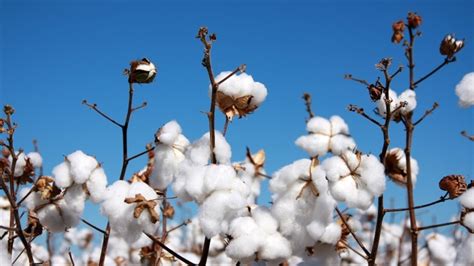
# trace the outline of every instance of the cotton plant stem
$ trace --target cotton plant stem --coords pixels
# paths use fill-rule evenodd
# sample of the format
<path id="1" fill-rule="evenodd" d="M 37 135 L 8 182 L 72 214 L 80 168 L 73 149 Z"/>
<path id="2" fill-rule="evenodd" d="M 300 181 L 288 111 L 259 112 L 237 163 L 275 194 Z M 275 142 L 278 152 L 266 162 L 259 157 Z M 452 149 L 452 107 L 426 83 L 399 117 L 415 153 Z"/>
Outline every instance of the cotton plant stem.
<path id="1" fill-rule="evenodd" d="M 134 92 L 133 83 L 129 82 L 129 93 L 127 111 L 124 124 L 120 125 L 122 133 L 122 164 L 120 176 L 119 180 L 124 180 L 126 172 L 127 167 L 129 162 L 128 157 L 128 128 L 132 112 L 133 112 L 133 96 Z M 103 266 L 104 264 L 106 254 L 107 250 L 109 237 L 110 233 L 110 222 L 107 222 L 107 224 L 104 235 L 99 262 L 99 266 Z"/>
<path id="2" fill-rule="evenodd" d="M 418 227 L 417 230 L 418 231 L 419 231 L 441 227 L 452 225 L 456 225 L 461 223 L 462 222 L 458 220 L 458 221 L 449 222 L 445 223 L 429 225 L 429 226 Z"/>
<path id="3" fill-rule="evenodd" d="M 411 155 L 411 151 L 413 139 L 414 126 L 413 125 L 412 118 L 413 112 L 411 112 L 406 115 L 404 122 L 405 127 L 406 131 L 406 139 L 405 154 L 406 160 L 407 182 L 406 186 L 407 190 L 408 206 L 409 210 L 410 224 L 411 246 L 411 265 L 416 266 L 418 259 L 418 233 L 416 221 L 416 215 L 414 207 L 414 200 L 413 185 L 412 176 Z M 409 81 L 410 89 L 413 90 L 415 89 L 414 75 L 414 66 L 413 48 L 415 36 L 411 27 L 408 27 L 410 39 L 407 49 L 407 55 L 409 63 Z"/>
<path id="4" fill-rule="evenodd" d="M 340 210 L 336 207 L 335 209 L 336 211 L 343 223 L 347 228 L 354 239 L 364 252 L 368 257 L 370 255 L 370 253 L 367 249 L 362 242 L 353 231 L 343 215 Z"/>
<path id="5" fill-rule="evenodd" d="M 382 132 L 383 138 L 383 143 L 379 159 L 382 164 L 384 164 L 385 159 L 388 148 L 390 144 L 390 139 L 389 130 L 392 113 L 391 106 L 389 99 L 389 90 L 391 83 L 392 79 L 396 74 L 389 75 L 387 69 L 384 70 L 385 83 L 383 96 L 385 100 L 385 104 L 386 114 L 384 124 L 380 128 Z M 371 266 L 375 265 L 382 229 L 383 221 L 385 213 L 384 208 L 384 196 L 383 194 L 378 197 L 376 225 L 375 227 L 374 236 L 372 243 L 372 248 L 370 254 L 368 258 L 368 264 Z"/>
<path id="6" fill-rule="evenodd" d="M 413 209 L 419 209 L 427 207 L 438 204 L 439 203 L 446 202 L 444 201 L 455 199 L 453 198 L 448 198 L 446 194 L 439 199 L 426 204 L 415 206 L 414 205 Z M 391 212 L 397 212 L 408 211 L 411 209 L 409 208 L 393 208 L 391 209 L 385 209 L 385 211 L 386 213 Z"/>

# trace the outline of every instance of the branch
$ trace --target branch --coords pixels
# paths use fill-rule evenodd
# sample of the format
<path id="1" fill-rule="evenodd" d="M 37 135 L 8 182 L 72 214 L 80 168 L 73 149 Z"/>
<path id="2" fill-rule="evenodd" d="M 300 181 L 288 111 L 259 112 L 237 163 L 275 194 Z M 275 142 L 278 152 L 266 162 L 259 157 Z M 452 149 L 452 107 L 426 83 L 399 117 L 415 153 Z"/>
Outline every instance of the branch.
<path id="1" fill-rule="evenodd" d="M 73 259 L 72 254 L 70 250 L 68 250 L 69 259 L 70 259 L 72 266 L 75 266 L 74 260 Z"/>
<path id="2" fill-rule="evenodd" d="M 352 74 L 347 74 L 343 77 L 348 80 L 352 80 L 356 82 L 360 83 L 364 85 L 369 86 L 370 84 L 365 80 L 360 79 L 356 78 L 353 77 Z"/>
<path id="3" fill-rule="evenodd" d="M 228 79 L 234 75 L 238 72 L 241 72 L 242 73 L 246 71 L 246 66 L 247 65 L 243 64 L 238 67 L 232 72 L 223 79 L 218 82 L 217 81 L 217 85 L 219 85 L 223 83 Z"/>
<path id="4" fill-rule="evenodd" d="M 440 65 L 435 68 L 430 72 L 415 82 L 414 83 L 415 87 L 416 86 L 423 81 L 428 78 L 435 73 L 448 64 L 456 61 L 456 57 L 451 58 L 453 59 L 446 58 Z"/>
<path id="5" fill-rule="evenodd" d="M 141 104 L 141 105 L 134 108 L 132 108 L 131 112 L 133 112 L 143 108 L 147 106 L 147 102 L 146 101 Z"/>
<path id="6" fill-rule="evenodd" d="M 173 231 L 183 226 L 187 226 L 187 225 L 192 222 L 190 221 L 192 220 L 188 219 L 186 220 L 180 224 L 170 229 L 166 232 L 168 234 Z"/>
<path id="7" fill-rule="evenodd" d="M 474 141 L 474 135 L 467 135 L 469 134 L 465 131 L 461 131 L 461 135 L 467 138 L 471 141 Z"/>
<path id="8" fill-rule="evenodd" d="M 382 127 L 382 124 L 373 118 L 366 114 L 363 108 L 359 108 L 358 106 L 350 104 L 348 107 L 348 110 L 352 112 L 354 112 L 361 115 L 362 116 L 379 127 Z"/>
<path id="9" fill-rule="evenodd" d="M 420 231 L 434 228 L 447 226 L 452 225 L 459 224 L 462 222 L 458 220 L 456 221 L 450 222 L 438 224 L 431 225 L 429 226 L 419 227 L 418 226 L 417 231 Z"/>
<path id="10" fill-rule="evenodd" d="M 429 115 L 434 112 L 435 109 L 439 107 L 439 104 L 436 102 L 435 102 L 432 107 L 428 110 L 426 110 L 423 116 L 414 123 L 413 122 L 413 126 L 415 126 L 419 124 L 421 122 Z"/>
<path id="11" fill-rule="evenodd" d="M 366 260 L 368 259 L 368 257 L 355 249 L 348 244 L 344 242 L 340 241 L 340 243 L 341 243 L 347 248 L 348 248 L 355 253 Z"/>
<path id="12" fill-rule="evenodd" d="M 308 93 L 304 93 L 302 98 L 305 102 L 306 110 L 309 116 L 309 118 L 305 121 L 307 121 L 314 117 L 314 114 L 311 108 L 311 95 Z"/>
<path id="13" fill-rule="evenodd" d="M 343 215 L 337 207 L 335 209 L 337 213 L 346 227 L 347 227 L 350 233 L 353 237 L 357 243 L 362 249 L 367 256 L 371 255 L 370 254 L 368 250 L 367 250 L 363 244 L 355 234 L 352 230 L 350 226 L 345 219 Z"/>
<path id="14" fill-rule="evenodd" d="M 144 151 L 130 157 L 125 160 L 130 161 L 135 159 L 148 153 L 149 152 L 154 150 L 155 148 L 155 146 L 151 146 L 151 147 Z"/>
<path id="15" fill-rule="evenodd" d="M 399 67 L 396 72 L 395 72 L 390 76 L 390 80 L 391 80 L 395 77 L 400 73 L 402 72 L 403 68 L 403 66 L 399 66 Z"/>
<path id="16" fill-rule="evenodd" d="M 449 198 L 447 192 L 444 196 L 440 197 L 441 198 L 437 200 L 426 204 L 415 206 L 412 208 L 398 208 L 386 209 L 383 211 L 387 213 L 390 212 L 397 212 L 408 211 L 412 209 L 419 209 L 431 206 L 445 201 L 455 199 L 453 198 Z"/>
<path id="17" fill-rule="evenodd" d="M 82 103 L 83 104 L 87 106 L 91 109 L 95 111 L 100 115 L 112 123 L 119 127 L 123 127 L 124 126 L 120 124 L 112 118 L 106 114 L 101 111 L 97 108 L 97 104 L 90 104 L 86 101 L 88 100 L 83 100 Z"/>
<path id="18" fill-rule="evenodd" d="M 163 243 L 157 239 L 157 238 L 150 234 L 145 232 L 142 232 L 146 235 L 153 241 L 159 245 L 162 248 L 175 257 L 180 260 L 184 263 L 188 265 L 198 265 L 194 263 L 193 263 L 180 255 L 179 254 L 168 247 Z"/>
<path id="19" fill-rule="evenodd" d="M 105 231 L 92 224 L 86 220 L 82 218 L 81 217 L 81 221 L 85 223 L 87 225 L 101 233 L 105 235 L 106 233 Z"/>

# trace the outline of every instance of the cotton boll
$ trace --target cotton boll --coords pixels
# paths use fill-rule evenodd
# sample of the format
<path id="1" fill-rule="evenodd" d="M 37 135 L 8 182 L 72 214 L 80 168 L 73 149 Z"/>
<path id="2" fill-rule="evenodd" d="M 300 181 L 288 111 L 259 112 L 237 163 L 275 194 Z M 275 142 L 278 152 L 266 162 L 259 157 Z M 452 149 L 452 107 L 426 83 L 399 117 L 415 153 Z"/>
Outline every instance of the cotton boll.
<path id="1" fill-rule="evenodd" d="M 187 174 L 185 187 L 186 193 L 192 197 L 192 199 L 199 203 L 203 202 L 206 195 L 204 192 L 204 177 L 206 169 L 206 166 L 188 165 L 183 165 L 183 171 L 177 174 L 180 175 L 185 173 Z"/>
<path id="2" fill-rule="evenodd" d="M 219 163 L 226 164 L 230 162 L 231 156 L 231 148 L 230 146 L 221 132 L 217 131 L 215 133 L 215 139 L 216 145 L 214 149 L 215 154 L 217 159 Z"/>
<path id="3" fill-rule="evenodd" d="M 234 179 L 236 178 L 236 174 L 234 168 L 228 165 L 210 165 L 206 167 L 206 171 L 204 177 L 204 194 L 208 194 L 215 190 L 230 189 Z"/>
<path id="4" fill-rule="evenodd" d="M 103 198 L 106 190 L 107 182 L 107 177 L 103 168 L 99 167 L 94 169 L 86 183 L 87 188 L 90 194 L 90 197 L 93 203 L 99 203 Z"/>
<path id="5" fill-rule="evenodd" d="M 474 231 L 474 212 L 468 212 L 463 218 L 463 222 L 462 220 L 463 225 L 470 229 L 472 231 Z"/>
<path id="6" fill-rule="evenodd" d="M 452 264 L 454 262 L 456 255 L 456 250 L 452 243 L 452 240 L 440 234 L 436 233 L 432 233 L 428 235 L 427 234 L 426 238 L 428 249 L 432 259 L 432 263 L 442 265 Z"/>
<path id="7" fill-rule="evenodd" d="M 350 174 L 350 170 L 347 166 L 342 158 L 338 156 L 334 156 L 324 160 L 321 164 L 326 173 L 326 176 L 329 182 L 336 182 L 342 176 L 346 176 Z"/>
<path id="8" fill-rule="evenodd" d="M 237 98 L 249 95 L 253 96 L 251 102 L 251 104 L 259 106 L 265 99 L 267 95 L 267 89 L 262 83 L 254 81 L 254 79 L 249 74 L 243 73 L 239 75 L 236 74 L 229 78 L 221 84 L 219 86 L 219 91 L 227 95 L 232 97 Z M 228 76 L 231 72 L 223 72 L 216 76 L 216 81 L 221 80 Z M 210 86 L 210 93 L 212 88 Z"/>
<path id="9" fill-rule="evenodd" d="M 269 183 L 270 189 L 273 193 L 280 193 L 284 192 L 288 190 L 288 185 L 299 179 L 300 177 L 309 175 L 309 168 L 311 161 L 307 159 L 302 159 L 295 161 L 291 164 L 283 167 L 273 174 L 273 176 Z"/>
<path id="10" fill-rule="evenodd" d="M 339 135 L 334 135 L 330 140 L 330 145 L 329 145 L 331 153 L 335 155 L 339 155 L 343 153 L 344 151 L 349 150 L 353 150 L 356 146 L 354 140 L 346 135 L 342 134 L 337 134 Z"/>
<path id="11" fill-rule="evenodd" d="M 122 258 L 126 260 L 126 261 L 129 260 L 129 252 L 130 248 L 128 243 L 122 238 L 112 235 L 109 240 L 109 242 L 107 250 L 107 255 L 114 260 L 118 258 Z"/>
<path id="12" fill-rule="evenodd" d="M 385 94 L 382 94 L 382 96 L 376 103 L 377 113 L 381 116 L 385 118 L 387 110 L 386 109 L 385 96 L 386 98 Z M 392 111 L 396 109 L 399 103 L 397 95 L 394 91 L 390 89 L 389 92 L 389 97 L 388 97 L 391 102 L 390 103 L 390 110 Z"/>
<path id="13" fill-rule="evenodd" d="M 26 157 L 28 158 L 33 166 L 33 167 L 38 168 L 40 168 L 41 167 L 43 162 L 42 157 L 38 152 L 29 152 Z"/>
<path id="14" fill-rule="evenodd" d="M 46 248 L 42 246 L 38 245 L 34 243 L 31 243 L 31 250 L 34 256 L 35 263 L 36 262 L 47 262 L 49 259 L 49 254 Z"/>
<path id="15" fill-rule="evenodd" d="M 414 90 L 409 89 L 400 94 L 400 95 L 398 99 L 400 103 L 406 102 L 406 106 L 402 107 L 401 108 L 400 112 L 403 114 L 407 114 L 415 109 L 417 105 L 416 96 L 416 94 Z"/>
<path id="16" fill-rule="evenodd" d="M 461 204 L 464 208 L 473 209 L 474 209 L 474 187 L 472 187 L 470 188 L 460 196 L 459 195 L 459 200 Z"/>
<path id="17" fill-rule="evenodd" d="M 179 163 L 183 161 L 185 157 L 183 153 L 175 148 L 160 144 L 158 144 L 155 149 L 154 163 L 154 167 L 150 179 L 150 185 L 161 190 L 166 189 L 169 184 L 173 181 L 173 178 L 178 168 Z"/>
<path id="18" fill-rule="evenodd" d="M 385 178 L 384 167 L 376 157 L 372 155 L 362 156 L 361 164 L 360 164 L 359 168 L 362 181 L 367 185 L 367 189 L 375 196 L 380 196 L 384 192 L 385 188 Z"/>
<path id="19" fill-rule="evenodd" d="M 472 252 L 474 249 L 474 234 L 467 234 L 467 235 L 460 245 L 456 248 L 458 252 L 455 261 L 455 265 L 474 265 L 474 252 Z"/>
<path id="20" fill-rule="evenodd" d="M 323 135 L 327 135 L 327 136 L 331 135 L 331 125 L 330 121 L 322 117 L 317 116 L 310 119 L 307 123 L 306 128 L 308 132 L 313 133 L 317 133 Z"/>
<path id="21" fill-rule="evenodd" d="M 339 201 L 347 201 L 347 199 L 352 197 L 355 195 L 357 195 L 357 191 L 356 184 L 353 178 L 349 176 L 341 179 L 330 186 L 331 192 L 331 194 L 334 198 L 335 199 Z"/>
<path id="22" fill-rule="evenodd" d="M 157 138 L 159 142 L 169 146 L 173 145 L 182 131 L 180 125 L 174 120 L 172 120 L 161 127 L 157 135 Z"/>
<path id="23" fill-rule="evenodd" d="M 134 198 L 137 194 L 141 194 L 147 201 L 153 200 L 157 200 L 158 196 L 154 190 L 144 182 L 135 182 L 130 185 L 127 198 Z M 158 227 L 160 223 L 152 223 L 150 213 L 148 210 L 144 210 L 138 218 L 133 218 L 133 212 L 127 213 L 128 216 L 132 216 L 133 220 L 131 222 L 139 224 L 140 230 L 148 233 L 153 234 Z M 157 204 L 154 208 L 155 212 L 159 215 L 160 213 L 160 204 Z M 140 236 L 141 232 L 137 235 L 133 235 L 133 239 L 137 240 Z M 136 206 L 132 202 L 131 207 L 135 208 Z"/>
<path id="24" fill-rule="evenodd" d="M 264 260 L 270 261 L 272 263 L 278 263 L 285 259 L 290 257 L 292 252 L 290 242 L 279 234 L 278 233 L 272 234 L 266 237 L 265 241 L 262 246 L 259 253 L 260 257 Z"/>
<path id="25" fill-rule="evenodd" d="M 40 205 L 47 203 L 49 201 L 41 199 L 41 197 L 40 193 L 34 192 L 28 195 L 22 203 L 22 206 L 25 206 L 26 208 L 31 210 L 35 208 Z M 21 188 L 18 194 L 18 198 L 23 198 L 29 193 L 32 188 L 33 187 L 25 187 Z"/>
<path id="26" fill-rule="evenodd" d="M 307 135 L 299 137 L 295 142 L 295 144 L 306 151 L 312 157 L 325 155 L 328 151 L 329 148 L 328 145 L 330 138 L 330 136 L 323 135 L 309 134 L 311 135 Z"/>
<path id="27" fill-rule="evenodd" d="M 70 163 L 70 171 L 75 183 L 82 184 L 86 182 L 89 176 L 94 169 L 98 167 L 98 163 L 95 158 L 85 154 L 79 150 L 69 155 L 68 154 L 67 159 Z"/>
<path id="28" fill-rule="evenodd" d="M 321 242 L 330 244 L 334 245 L 338 242 L 341 237 L 342 231 L 342 229 L 340 225 L 336 223 L 331 223 L 326 227 L 322 236 L 320 240 Z"/>
<path id="29" fill-rule="evenodd" d="M 459 98 L 459 105 L 466 108 L 471 106 L 474 105 L 474 72 L 473 72 L 466 74 L 462 79 L 458 85 L 457 83 L 455 90 L 456 94 Z"/>
<path id="30" fill-rule="evenodd" d="M 70 166 L 68 162 L 63 162 L 53 168 L 52 173 L 53 176 L 55 180 L 55 184 L 58 186 L 63 188 L 68 187 L 73 183 L 73 179 L 70 172 Z"/>
<path id="31" fill-rule="evenodd" d="M 320 239 L 324 233 L 326 228 L 326 226 L 320 222 L 318 221 L 314 221 L 312 222 L 306 226 L 306 230 L 307 230 L 309 235 L 316 241 Z"/>
<path id="32" fill-rule="evenodd" d="M 265 207 L 260 207 L 260 206 L 255 209 L 251 211 L 251 214 L 258 226 L 263 229 L 266 233 L 271 234 L 277 231 L 278 225 L 278 223 L 272 215 L 269 209 Z"/>
<path id="33" fill-rule="evenodd" d="M 22 152 L 15 152 L 17 156 L 17 160 L 15 165 L 14 176 L 17 177 L 23 175 L 25 166 L 26 166 L 26 159 L 27 159 L 26 155 Z M 10 155 L 8 158 L 10 165 L 12 164 L 13 160 L 12 156 Z"/>

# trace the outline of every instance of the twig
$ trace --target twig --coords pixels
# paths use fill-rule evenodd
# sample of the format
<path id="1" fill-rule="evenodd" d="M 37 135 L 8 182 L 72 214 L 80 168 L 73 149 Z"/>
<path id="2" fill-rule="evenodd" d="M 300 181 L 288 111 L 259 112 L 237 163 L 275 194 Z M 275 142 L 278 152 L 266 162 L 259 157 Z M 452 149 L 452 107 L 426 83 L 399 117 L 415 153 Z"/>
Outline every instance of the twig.
<path id="1" fill-rule="evenodd" d="M 415 87 L 416 86 L 423 81 L 428 78 L 435 73 L 445 66 L 452 62 L 454 62 L 456 61 L 456 57 L 451 58 L 453 59 L 446 58 L 440 65 L 435 68 L 430 72 L 418 80 L 419 81 L 414 82 Z"/>
<path id="2" fill-rule="evenodd" d="M 188 224 L 192 222 L 190 221 L 192 220 L 188 219 L 186 220 L 180 224 L 168 230 L 167 233 L 168 234 L 173 231 L 180 228 L 180 227 L 188 225 Z"/>
<path id="3" fill-rule="evenodd" d="M 22 197 L 22 198 L 17 204 L 18 206 L 22 206 L 21 205 L 26 198 L 33 192 L 35 191 L 33 190 L 37 187 L 35 186 L 37 185 L 33 184 L 32 188 L 28 191 L 26 195 Z"/>
<path id="4" fill-rule="evenodd" d="M 354 239 L 357 243 L 362 249 L 367 256 L 371 255 L 370 254 L 368 250 L 367 250 L 363 244 L 355 234 L 351 228 L 350 226 L 345 219 L 345 218 L 338 208 L 336 207 L 335 209 L 340 218 L 349 231 L 351 235 L 352 235 Z"/>
<path id="5" fill-rule="evenodd" d="M 86 101 L 88 100 L 83 100 L 82 103 L 83 104 L 87 106 L 91 109 L 95 111 L 100 115 L 109 121 L 116 125 L 120 127 L 122 127 L 122 125 L 120 124 L 112 118 L 98 109 L 97 106 L 97 104 L 90 104 Z"/>
<path id="6" fill-rule="evenodd" d="M 399 67 L 390 77 L 390 78 L 392 81 L 394 77 L 395 78 L 398 74 L 402 72 L 403 68 L 403 66 L 399 66 Z"/>
<path id="7" fill-rule="evenodd" d="M 130 161 L 135 159 L 146 154 L 151 151 L 155 149 L 155 146 L 151 146 L 151 147 L 144 151 L 130 157 L 125 160 Z"/>
<path id="8" fill-rule="evenodd" d="M 150 239 L 156 243 L 162 248 L 175 257 L 180 260 L 184 263 L 188 265 L 198 265 L 194 263 L 193 263 L 180 255 L 179 254 L 168 247 L 163 243 L 155 237 L 148 233 L 144 232 L 144 234 L 148 236 Z"/>
<path id="9" fill-rule="evenodd" d="M 134 108 L 132 108 L 132 112 L 134 112 L 147 106 L 147 102 L 146 101 L 141 104 L 141 105 Z"/>
<path id="10" fill-rule="evenodd" d="M 347 243 L 340 241 L 340 243 L 341 243 L 347 248 L 348 248 L 355 253 L 366 260 L 368 259 L 368 257 L 355 249 L 355 248 L 352 247 Z"/>
<path id="11" fill-rule="evenodd" d="M 9 231 L 14 231 L 17 229 L 15 228 L 8 227 L 1 225 L 0 224 L 0 229 L 1 229 Z"/>
<path id="12" fill-rule="evenodd" d="M 311 108 L 311 95 L 308 93 L 304 93 L 302 98 L 305 102 L 306 110 L 309 116 L 309 118 L 305 121 L 308 121 L 315 116 Z"/>
<path id="13" fill-rule="evenodd" d="M 418 226 L 417 231 L 420 231 L 434 228 L 447 226 L 452 225 L 459 224 L 462 222 L 458 220 L 456 221 L 450 222 L 438 224 L 436 224 L 428 226 L 419 227 Z"/>
<path id="14" fill-rule="evenodd" d="M 69 258 L 72 264 L 72 266 L 75 266 L 74 260 L 73 259 L 72 254 L 70 250 L 68 250 L 68 252 Z"/>
<path id="15" fill-rule="evenodd" d="M 364 85 L 369 86 L 370 84 L 365 80 L 360 79 L 356 78 L 354 78 L 351 74 L 347 74 L 343 77 L 346 79 L 355 81 Z"/>
<path id="16" fill-rule="evenodd" d="M 246 69 L 246 65 L 244 64 L 243 64 L 238 67 L 232 72 L 224 78 L 216 83 L 218 84 L 216 85 L 220 85 L 221 84 L 234 75 L 239 72 L 244 73 Z"/>
<path id="17" fill-rule="evenodd" d="M 415 126 L 419 124 L 421 122 L 437 108 L 439 107 L 439 105 L 436 101 L 431 108 L 429 110 L 425 111 L 424 115 L 420 118 L 414 123 L 413 122 L 413 126 Z"/>
<path id="18" fill-rule="evenodd" d="M 225 121 L 223 131 L 223 133 L 222 133 L 224 137 L 226 135 L 228 127 L 230 121 L 228 117 L 226 115 L 225 117 Z"/>
<path id="19" fill-rule="evenodd" d="M 454 198 L 447 198 L 448 194 L 447 192 L 444 196 L 440 197 L 441 198 L 437 200 L 426 204 L 415 206 L 412 209 L 419 209 L 427 207 L 443 202 L 447 200 L 451 200 Z M 391 209 L 386 209 L 383 211 L 387 213 L 392 212 L 396 212 L 409 211 L 410 209 L 411 208 L 393 208 Z"/>
<path id="20" fill-rule="evenodd" d="M 469 135 L 466 131 L 462 130 L 464 131 L 461 131 L 461 135 L 467 138 L 471 141 L 474 141 L 474 135 Z"/>
<path id="21" fill-rule="evenodd" d="M 354 112 L 361 115 L 362 116 L 379 127 L 382 127 L 382 124 L 373 118 L 366 114 L 363 108 L 359 108 L 358 106 L 350 104 L 348 107 L 348 110 L 352 112 Z"/>
<path id="22" fill-rule="evenodd" d="M 86 220 L 82 218 L 81 217 L 81 221 L 85 223 L 87 225 L 94 229 L 103 234 L 105 234 L 107 233 L 103 230 L 92 224 Z"/>
<path id="23" fill-rule="evenodd" d="M 26 247 L 22 249 L 22 250 L 17 256 L 12 263 L 12 266 L 13 264 L 14 266 L 17 261 L 26 250 L 28 253 L 28 249 Z M 33 237 L 28 243 L 28 246 L 33 242 L 36 237 L 37 236 Z M 28 264 L 33 265 L 35 264 L 33 260 Z"/>

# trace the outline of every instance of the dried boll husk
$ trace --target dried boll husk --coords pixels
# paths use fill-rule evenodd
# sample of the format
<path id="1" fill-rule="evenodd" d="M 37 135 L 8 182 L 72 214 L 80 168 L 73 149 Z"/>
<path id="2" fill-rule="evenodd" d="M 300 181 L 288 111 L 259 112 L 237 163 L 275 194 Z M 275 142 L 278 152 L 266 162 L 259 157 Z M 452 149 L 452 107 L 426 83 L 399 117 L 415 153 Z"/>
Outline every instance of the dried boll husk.
<path id="1" fill-rule="evenodd" d="M 407 17 L 409 27 L 414 28 L 412 29 L 416 28 L 421 25 L 422 21 L 422 17 L 418 15 L 417 14 L 417 13 L 410 12 L 408 15 L 408 19 Z"/>
<path id="2" fill-rule="evenodd" d="M 467 185 L 465 181 L 464 176 L 460 175 L 449 175 L 442 178 L 439 183 L 439 188 L 449 193 L 450 198 L 455 198 L 459 196 L 464 193 L 467 189 Z"/>
<path id="3" fill-rule="evenodd" d="M 254 105 L 250 105 L 253 97 L 252 95 L 247 95 L 240 97 L 236 98 L 227 95 L 220 91 L 217 91 L 216 98 L 216 102 L 219 108 L 226 116 L 230 120 L 238 114 L 239 118 L 247 115 L 254 111 L 258 106 Z"/>
<path id="4" fill-rule="evenodd" d="M 448 59 L 451 59 L 454 55 L 456 53 L 460 51 L 464 46 L 464 40 L 456 40 L 452 34 L 449 34 L 445 36 L 445 37 L 441 42 L 440 47 L 440 51 L 441 55 L 446 55 Z"/>

